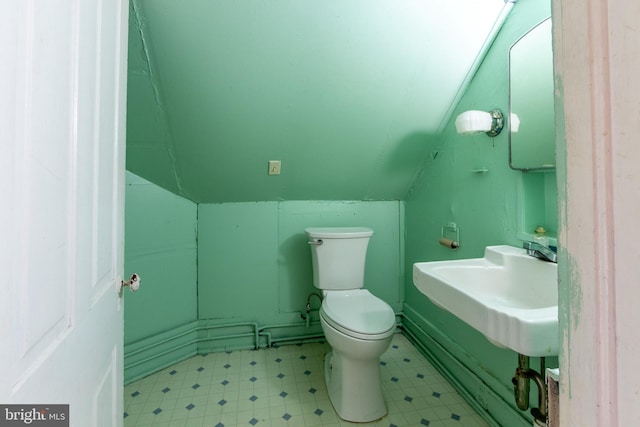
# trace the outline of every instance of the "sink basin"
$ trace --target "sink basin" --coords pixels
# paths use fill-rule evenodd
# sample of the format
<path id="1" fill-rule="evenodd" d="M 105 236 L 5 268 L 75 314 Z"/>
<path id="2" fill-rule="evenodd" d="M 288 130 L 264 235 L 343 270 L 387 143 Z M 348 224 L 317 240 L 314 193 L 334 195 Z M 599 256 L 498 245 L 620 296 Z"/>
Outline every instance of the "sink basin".
<path id="1" fill-rule="evenodd" d="M 503 245 L 485 247 L 484 258 L 415 263 L 413 269 L 413 279 L 415 286 L 435 304 L 441 308 L 450 312 L 483 334 L 495 345 L 510 349 L 526 356 L 557 356 L 559 351 L 558 315 L 557 265 L 527 255 L 524 249 Z"/>

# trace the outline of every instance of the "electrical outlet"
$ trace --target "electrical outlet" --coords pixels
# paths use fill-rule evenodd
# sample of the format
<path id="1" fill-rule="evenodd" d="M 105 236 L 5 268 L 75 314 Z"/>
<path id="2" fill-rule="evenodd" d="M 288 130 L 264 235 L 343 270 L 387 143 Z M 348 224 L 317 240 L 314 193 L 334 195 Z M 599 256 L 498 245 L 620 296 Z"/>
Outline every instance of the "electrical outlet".
<path id="1" fill-rule="evenodd" d="M 268 163 L 268 174 L 271 175 L 279 175 L 281 171 L 281 161 L 279 160 L 270 160 Z"/>

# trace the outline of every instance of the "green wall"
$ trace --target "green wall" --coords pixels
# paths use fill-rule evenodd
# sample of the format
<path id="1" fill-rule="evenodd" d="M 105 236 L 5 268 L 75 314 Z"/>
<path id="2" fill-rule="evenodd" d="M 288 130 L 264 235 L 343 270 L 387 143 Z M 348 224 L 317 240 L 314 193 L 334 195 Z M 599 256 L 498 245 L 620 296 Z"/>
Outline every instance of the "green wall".
<path id="1" fill-rule="evenodd" d="M 197 271 L 196 258 L 197 208 L 196 204 L 173 194 L 127 171 L 126 180 L 125 225 L 125 271 L 127 275 L 138 273 L 142 279 L 139 291 L 134 294 L 125 288 L 125 345 L 168 330 L 196 319 L 197 313 Z"/>
<path id="2" fill-rule="evenodd" d="M 372 0 L 285 0 L 267 1 L 245 0 L 130 0 L 128 75 L 127 169 L 169 190 L 198 203 L 221 203 L 288 200 L 400 200 L 406 195 L 427 153 L 426 148 L 439 130 L 503 3 L 499 0 L 483 1 L 467 0 L 467 8 L 455 2 Z M 282 175 L 267 176 L 267 161 L 282 160 Z"/>
<path id="3" fill-rule="evenodd" d="M 140 289 L 134 294 L 127 289 L 123 291 L 125 301 L 124 320 L 124 374 L 126 383 L 151 373 L 164 366 L 193 354 L 195 350 L 192 337 L 187 336 L 179 340 L 169 340 L 168 337 L 183 333 L 182 328 L 197 321 L 197 205 L 127 171 L 126 177 L 125 208 L 125 274 L 130 275 L 137 272 L 141 277 Z"/>
<path id="4" fill-rule="evenodd" d="M 196 257 L 197 205 L 173 194 L 127 171 L 126 207 L 125 212 L 125 270 L 128 275 L 138 272 L 142 279 L 139 292 L 132 293 L 125 289 L 126 306 L 125 315 L 125 344 L 133 342 L 150 335 L 159 333 L 196 319 L 196 284 L 197 280 Z"/>
<path id="5" fill-rule="evenodd" d="M 550 15 L 550 5 L 546 1 L 524 0 L 517 3 L 456 109 L 453 118 L 446 127 L 440 140 L 431 147 L 431 154 L 406 200 L 405 314 L 407 327 L 435 358 L 437 363 L 477 402 L 479 408 L 484 409 L 501 425 L 531 425 L 515 408 L 511 379 L 517 365 L 517 354 L 494 346 L 482 335 L 455 317 L 432 304 L 412 283 L 411 269 L 413 262 L 481 257 L 486 246 L 500 244 L 521 245 L 518 236 L 532 231 L 538 221 L 553 230 L 556 224 L 554 174 L 523 173 L 509 168 L 508 133 L 504 132 L 492 140 L 484 134 L 469 136 L 456 134 L 453 121 L 462 111 L 499 109 L 508 112 L 508 50 L 514 42 L 536 24 Z M 460 231 L 460 249 L 453 251 L 438 244 L 442 226 L 455 221 Z M 532 360 L 532 368 L 538 369 L 537 360 Z M 474 172 L 486 168 L 486 173 Z M 538 397 L 533 392 L 532 403 Z M 548 363 L 557 364 L 554 359 Z"/>
<path id="6" fill-rule="evenodd" d="M 195 204 L 127 172 L 125 267 L 128 275 L 137 272 L 143 278 L 140 290 L 134 294 L 125 289 L 125 382 L 130 382 L 196 353 L 269 345 L 276 341 L 280 342 L 321 337 L 322 333 L 318 318 L 319 299 L 312 299 L 309 326 L 301 317 L 309 294 L 319 291 L 313 286 L 310 250 L 304 232 L 306 226 L 366 226 L 375 230 L 368 247 L 364 286 L 401 313 L 403 292 L 404 203 L 397 201 L 299 201 Z"/>
<path id="7" fill-rule="evenodd" d="M 403 240 L 403 203 L 396 201 L 381 202 L 369 201 L 349 202 L 323 201 L 286 201 L 247 203 L 208 204 L 199 205 L 198 269 L 199 273 L 199 314 L 200 318 L 250 320 L 269 323 L 297 320 L 310 293 L 319 291 L 312 284 L 311 256 L 304 229 L 311 226 L 367 226 L 375 230 L 368 247 L 365 277 L 365 287 L 400 311 L 402 299 L 402 285 L 404 278 L 401 259 Z"/>

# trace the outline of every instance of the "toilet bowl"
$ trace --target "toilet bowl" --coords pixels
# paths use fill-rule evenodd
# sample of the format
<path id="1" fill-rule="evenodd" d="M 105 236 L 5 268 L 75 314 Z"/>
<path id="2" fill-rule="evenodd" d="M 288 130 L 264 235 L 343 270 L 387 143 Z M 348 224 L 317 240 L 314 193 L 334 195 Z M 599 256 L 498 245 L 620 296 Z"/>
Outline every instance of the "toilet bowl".
<path id="1" fill-rule="evenodd" d="M 395 313 L 389 305 L 363 288 L 364 280 L 364 262 L 369 238 L 373 232 L 370 228 L 353 228 L 309 228 L 305 230 L 311 244 L 314 273 L 314 285 L 323 291 L 323 299 L 320 311 L 321 325 L 326 338 L 332 349 L 325 357 L 324 374 L 329 398 L 338 416 L 345 420 L 355 422 L 370 422 L 383 417 L 388 412 L 382 392 L 379 361 L 381 355 L 388 349 L 395 331 Z"/>
<path id="2" fill-rule="evenodd" d="M 365 290 L 354 291 L 330 291 L 326 293 L 320 311 L 320 318 L 323 331 L 332 350 L 325 358 L 325 381 L 330 399 L 338 415 L 345 420 L 355 422 L 366 422 L 376 420 L 386 415 L 387 410 L 382 391 L 380 376 L 380 356 L 389 348 L 395 329 L 395 314 L 388 305 Z"/>

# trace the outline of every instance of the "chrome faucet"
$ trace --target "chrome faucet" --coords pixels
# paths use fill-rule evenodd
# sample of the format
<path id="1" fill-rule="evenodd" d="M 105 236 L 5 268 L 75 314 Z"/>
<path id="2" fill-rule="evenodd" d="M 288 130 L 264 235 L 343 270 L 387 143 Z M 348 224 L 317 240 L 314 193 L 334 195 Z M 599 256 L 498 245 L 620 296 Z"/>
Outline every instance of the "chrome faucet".
<path id="1" fill-rule="evenodd" d="M 526 249 L 528 255 L 534 257 L 550 262 L 557 263 L 557 254 L 549 248 L 537 242 L 523 241 L 523 248 Z"/>

